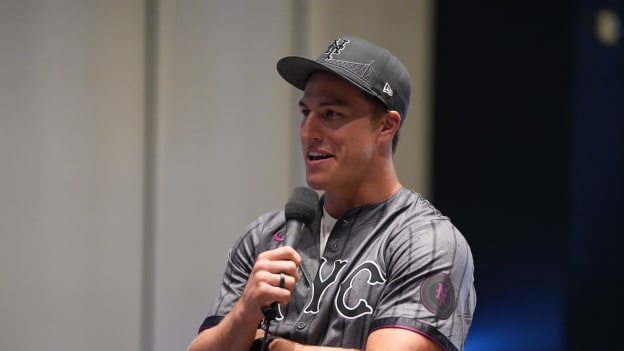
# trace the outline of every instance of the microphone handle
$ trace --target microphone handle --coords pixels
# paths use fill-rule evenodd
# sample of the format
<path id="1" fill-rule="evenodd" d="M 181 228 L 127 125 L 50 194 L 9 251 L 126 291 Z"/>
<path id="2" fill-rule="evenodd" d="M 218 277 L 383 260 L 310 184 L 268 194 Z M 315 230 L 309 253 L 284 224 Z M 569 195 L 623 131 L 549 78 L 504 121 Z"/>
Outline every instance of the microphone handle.
<path id="1" fill-rule="evenodd" d="M 296 220 L 287 220 L 285 227 L 283 231 L 284 240 L 283 242 L 283 246 L 295 247 L 299 240 L 300 240 L 301 234 L 305 225 L 302 221 Z"/>
<path id="2" fill-rule="evenodd" d="M 284 240 L 282 244 L 283 246 L 287 246 L 294 247 L 299 240 L 305 224 L 303 222 L 296 220 L 288 220 L 285 225 L 283 232 Z M 263 306 L 262 311 L 264 315 L 266 320 L 273 320 L 276 318 L 278 309 L 277 308 L 277 303 L 273 302 L 270 306 Z"/>
<path id="3" fill-rule="evenodd" d="M 277 317 L 278 309 L 277 302 L 273 302 L 270 306 L 262 306 L 261 309 L 266 321 L 272 321 Z"/>
<path id="4" fill-rule="evenodd" d="M 285 246 L 295 247 L 299 240 L 300 240 L 301 234 L 305 225 L 302 221 L 296 220 L 288 220 L 285 225 L 283 232 L 284 241 L 283 241 L 282 245 Z M 274 320 L 277 316 L 278 309 L 277 306 L 277 302 L 273 302 L 270 306 L 262 306 L 262 312 L 264 315 L 266 320 L 270 321 Z"/>

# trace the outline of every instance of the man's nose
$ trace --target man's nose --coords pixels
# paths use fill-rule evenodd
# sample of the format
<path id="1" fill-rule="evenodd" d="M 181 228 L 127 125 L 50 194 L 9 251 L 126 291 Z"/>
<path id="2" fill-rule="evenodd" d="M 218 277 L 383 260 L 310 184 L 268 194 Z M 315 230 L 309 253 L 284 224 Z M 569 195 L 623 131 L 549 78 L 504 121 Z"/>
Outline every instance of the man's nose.
<path id="1" fill-rule="evenodd" d="M 306 117 L 304 117 L 301 123 L 300 130 L 301 140 L 320 140 L 322 136 L 322 122 L 317 114 L 311 111 Z"/>

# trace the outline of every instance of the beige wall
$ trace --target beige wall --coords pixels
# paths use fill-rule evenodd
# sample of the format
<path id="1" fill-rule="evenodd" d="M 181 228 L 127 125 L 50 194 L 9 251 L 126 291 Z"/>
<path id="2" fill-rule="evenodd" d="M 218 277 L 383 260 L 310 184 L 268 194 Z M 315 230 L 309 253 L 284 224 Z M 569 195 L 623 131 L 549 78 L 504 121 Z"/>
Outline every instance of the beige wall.
<path id="1" fill-rule="evenodd" d="M 219 1 L 163 1 L 160 10 L 158 109 L 157 196 L 155 273 L 154 350 L 175 350 L 185 346 L 195 334 L 209 302 L 216 294 L 226 258 L 227 249 L 250 221 L 260 213 L 282 206 L 292 187 L 290 154 L 294 140 L 290 132 L 291 124 L 289 90 L 280 80 L 274 67 L 279 56 L 289 51 L 293 40 L 289 20 L 294 9 L 291 1 Z"/>
<path id="2" fill-rule="evenodd" d="M 141 1 L 43 1 L 0 1 L 0 349 L 4 351 L 31 350 L 135 350 L 139 349 L 142 236 L 143 164 L 143 6 Z"/>
<path id="3" fill-rule="evenodd" d="M 289 54 L 315 55 L 339 34 L 359 35 L 386 46 L 405 62 L 413 77 L 412 102 L 397 156 L 399 175 L 406 186 L 428 193 L 430 49 L 430 1 L 229 1 L 147 1 L 131 0 L 101 1 L 59 0 L 0 1 L 0 291 L 0 350 L 184 350 L 216 294 L 228 247 L 256 214 L 282 207 L 293 186 L 304 184 L 296 131 L 299 119 L 295 102 L 300 93 L 280 79 L 275 70 L 276 59 Z"/>

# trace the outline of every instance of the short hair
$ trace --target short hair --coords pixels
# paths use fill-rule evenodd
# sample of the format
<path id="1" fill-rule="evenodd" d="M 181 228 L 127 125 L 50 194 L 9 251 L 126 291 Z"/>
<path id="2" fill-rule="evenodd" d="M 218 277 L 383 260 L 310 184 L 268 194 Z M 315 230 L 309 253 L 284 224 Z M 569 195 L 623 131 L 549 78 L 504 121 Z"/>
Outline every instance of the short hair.
<path id="1" fill-rule="evenodd" d="M 366 93 L 362 92 L 365 97 L 369 102 L 371 107 L 371 112 L 372 118 L 374 123 L 378 123 L 381 119 L 381 116 L 390 111 L 388 107 L 379 99 Z M 397 148 L 400 135 L 400 131 L 402 124 L 400 124 L 398 129 L 393 138 L 392 143 L 392 152 L 394 156 Z M 402 120 L 404 116 L 400 116 Z"/>

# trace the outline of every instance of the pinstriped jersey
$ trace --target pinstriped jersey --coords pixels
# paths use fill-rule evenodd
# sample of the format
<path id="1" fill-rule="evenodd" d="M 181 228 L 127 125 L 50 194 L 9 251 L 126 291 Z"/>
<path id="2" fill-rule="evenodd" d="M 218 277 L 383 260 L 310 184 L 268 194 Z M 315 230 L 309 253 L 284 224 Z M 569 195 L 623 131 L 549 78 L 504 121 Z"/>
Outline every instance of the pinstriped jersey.
<path id="1" fill-rule="evenodd" d="M 278 317 L 271 325 L 270 333 L 304 344 L 364 349 L 369 332 L 382 328 L 401 328 L 421 334 L 440 344 L 447 350 L 462 350 L 476 304 L 473 276 L 474 269 L 471 251 L 465 239 L 452 223 L 419 194 L 402 187 L 397 193 L 382 203 L 353 208 L 347 211 L 339 218 L 331 232 L 322 256 L 319 249 L 322 210 L 310 226 L 304 229 L 301 239 L 295 248 L 301 255 L 300 278 L 287 305 L 279 305 Z M 242 293 L 257 256 L 262 252 L 280 246 L 275 234 L 280 232 L 285 222 L 283 211 L 274 211 L 261 216 L 252 222 L 230 251 L 218 298 L 212 305 L 200 330 L 216 325 L 231 309 Z M 324 205 L 321 197 L 319 208 Z"/>

